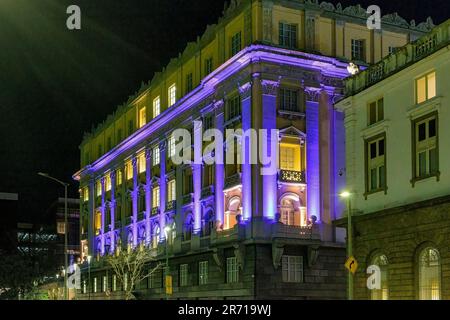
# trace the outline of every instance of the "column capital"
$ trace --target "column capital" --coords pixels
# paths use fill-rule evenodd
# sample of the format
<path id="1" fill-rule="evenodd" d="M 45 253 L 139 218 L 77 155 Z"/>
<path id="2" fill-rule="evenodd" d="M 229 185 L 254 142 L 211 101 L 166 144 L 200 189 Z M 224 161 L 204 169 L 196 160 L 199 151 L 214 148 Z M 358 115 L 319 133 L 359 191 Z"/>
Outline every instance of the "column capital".
<path id="1" fill-rule="evenodd" d="M 252 91 L 252 81 L 248 82 L 243 85 L 239 85 L 239 92 L 243 100 L 251 97 Z"/>
<path id="2" fill-rule="evenodd" d="M 136 168 L 137 166 L 137 157 L 133 156 L 133 158 L 131 160 L 133 168 Z"/>
<path id="3" fill-rule="evenodd" d="M 145 156 L 146 160 L 151 160 L 152 158 L 152 149 L 153 148 L 149 147 L 145 149 Z"/>
<path id="4" fill-rule="evenodd" d="M 306 87 L 305 86 L 304 91 L 306 95 L 306 100 L 312 102 L 319 102 L 320 94 L 322 90 L 321 88 L 311 87 Z"/>
<path id="5" fill-rule="evenodd" d="M 161 152 L 165 151 L 167 144 L 167 140 L 162 140 L 164 141 L 159 142 L 159 146 L 160 152 Z"/>
<path id="6" fill-rule="evenodd" d="M 279 81 L 267 80 L 261 80 L 263 95 L 267 95 L 276 96 L 278 91 L 279 85 L 280 87 L 280 83 Z"/>

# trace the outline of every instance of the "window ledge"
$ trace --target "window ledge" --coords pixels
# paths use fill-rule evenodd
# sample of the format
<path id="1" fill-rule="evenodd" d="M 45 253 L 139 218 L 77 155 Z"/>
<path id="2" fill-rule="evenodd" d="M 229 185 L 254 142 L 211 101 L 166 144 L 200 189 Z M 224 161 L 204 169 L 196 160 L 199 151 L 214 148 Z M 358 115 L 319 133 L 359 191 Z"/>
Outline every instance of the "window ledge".
<path id="1" fill-rule="evenodd" d="M 385 132 L 389 127 L 390 120 L 386 119 L 381 121 L 380 121 L 369 126 L 361 131 L 361 136 L 365 139 L 376 135 Z"/>
<path id="2" fill-rule="evenodd" d="M 433 111 L 439 111 L 442 101 L 443 96 L 437 96 L 419 104 L 415 104 L 411 106 L 407 109 L 407 117 L 412 119 L 417 118 Z"/>
<path id="3" fill-rule="evenodd" d="M 303 118 L 305 117 L 305 113 L 303 112 L 293 111 L 285 110 L 281 110 L 281 108 L 278 112 L 279 115 L 282 116 L 286 116 L 290 118 Z"/>
<path id="4" fill-rule="evenodd" d="M 438 172 L 424 176 L 419 177 L 415 177 L 409 182 L 411 183 L 413 188 L 415 187 L 416 183 L 421 182 L 427 180 L 428 180 L 435 177 L 436 178 L 436 182 L 438 182 L 440 181 L 440 177 L 441 173 L 439 170 Z"/>
<path id="5" fill-rule="evenodd" d="M 366 193 L 364 193 L 365 200 L 369 199 L 368 198 L 368 196 L 376 194 L 383 192 L 384 192 L 385 195 L 387 195 L 388 188 L 386 187 L 384 188 L 382 188 L 370 191 L 366 191 Z"/>

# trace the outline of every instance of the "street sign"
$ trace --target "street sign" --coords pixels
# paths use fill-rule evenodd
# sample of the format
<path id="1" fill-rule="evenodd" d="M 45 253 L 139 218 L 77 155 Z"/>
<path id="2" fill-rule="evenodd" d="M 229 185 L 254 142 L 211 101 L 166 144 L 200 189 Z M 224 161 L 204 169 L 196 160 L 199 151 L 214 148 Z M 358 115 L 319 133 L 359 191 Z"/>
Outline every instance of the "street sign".
<path id="1" fill-rule="evenodd" d="M 355 274 L 357 270 L 358 266 L 357 259 L 356 261 L 355 257 L 352 256 L 346 261 L 345 266 L 352 274 Z"/>
<path id="2" fill-rule="evenodd" d="M 168 295 L 172 295 L 173 293 L 172 280 L 172 276 L 170 275 L 166 275 L 165 279 L 165 283 L 166 293 Z"/>

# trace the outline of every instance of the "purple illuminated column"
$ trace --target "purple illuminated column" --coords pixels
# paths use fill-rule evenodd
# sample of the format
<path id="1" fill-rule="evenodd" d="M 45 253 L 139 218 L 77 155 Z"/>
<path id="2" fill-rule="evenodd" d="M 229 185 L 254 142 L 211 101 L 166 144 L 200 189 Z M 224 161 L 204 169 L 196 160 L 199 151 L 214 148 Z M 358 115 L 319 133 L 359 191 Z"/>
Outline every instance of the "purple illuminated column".
<path id="1" fill-rule="evenodd" d="M 152 150 L 147 148 L 145 152 L 146 162 L 146 183 L 145 188 L 146 222 L 145 226 L 146 234 L 146 240 L 145 238 L 146 245 L 150 245 L 151 241 L 151 227 L 150 220 L 152 208 L 152 171 L 151 173 L 152 165 Z"/>
<path id="2" fill-rule="evenodd" d="M 159 215 L 160 229 L 160 237 L 161 241 L 165 240 L 165 228 L 166 220 L 165 216 L 166 204 L 166 192 L 167 188 L 166 175 L 166 141 L 162 141 L 159 146 L 160 150 L 160 186 L 159 184 L 160 192 L 160 211 Z"/>
<path id="3" fill-rule="evenodd" d="M 88 189 L 89 195 L 88 207 L 89 205 L 88 212 L 89 216 L 88 223 L 88 254 L 92 256 L 96 255 L 95 249 L 96 250 L 94 243 L 95 243 L 95 229 L 94 231 L 95 225 L 95 182 L 93 179 L 89 181 Z"/>
<path id="4" fill-rule="evenodd" d="M 115 198 L 116 178 L 116 173 L 114 169 L 110 174 L 111 186 L 111 197 L 110 206 L 111 226 L 110 230 L 113 232 L 110 232 L 110 253 L 114 253 L 115 249 L 115 231 L 114 233 L 115 227 L 115 214 L 116 202 Z"/>
<path id="5" fill-rule="evenodd" d="M 193 187 L 194 199 L 193 198 L 194 206 L 194 234 L 200 233 L 201 228 L 201 203 L 200 203 L 202 184 L 201 180 L 202 164 L 202 121 L 198 121 L 194 123 L 194 162 L 192 166 Z"/>
<path id="6" fill-rule="evenodd" d="M 222 226 L 224 221 L 224 195 L 223 191 L 224 187 L 224 175 L 225 169 L 223 161 L 223 148 L 220 148 L 220 150 L 215 150 L 216 153 L 220 152 L 222 156 L 220 157 L 216 154 L 216 159 L 220 159 L 222 163 L 216 163 L 215 168 L 215 189 L 216 211 L 216 227 Z M 223 100 L 215 102 L 215 125 L 216 129 L 223 133 L 224 129 L 224 110 L 223 108 L 224 104 Z"/>
<path id="7" fill-rule="evenodd" d="M 106 196 L 105 187 L 105 177 L 102 177 L 100 181 L 101 181 L 101 230 L 101 255 L 105 255 L 105 225 L 106 219 L 105 214 L 106 216 L 106 211 L 105 194 Z"/>
<path id="8" fill-rule="evenodd" d="M 133 247 L 137 247 L 138 237 L 138 231 L 137 227 L 138 215 L 138 197 L 139 193 L 138 178 L 138 174 L 137 159 L 135 156 L 132 160 L 133 172 L 133 189 L 131 195 L 132 193 L 132 211 L 133 217 L 132 221 L 133 225 L 132 224 L 133 230 Z"/>
<path id="9" fill-rule="evenodd" d="M 307 143 L 306 141 L 307 155 L 306 175 L 307 181 L 307 210 L 308 218 L 315 216 L 319 222 L 320 220 L 320 169 L 319 146 L 319 111 L 318 100 L 319 92 L 314 88 L 309 88 L 305 90 L 307 99 L 306 104 L 306 127 Z"/>
<path id="10" fill-rule="evenodd" d="M 243 220 L 247 220 L 251 219 L 252 215 L 252 182 L 251 178 L 252 174 L 252 167 L 250 158 L 251 150 L 251 144 L 257 142 L 249 140 L 247 143 L 242 142 L 241 146 L 243 146 L 242 153 L 244 160 L 242 164 L 242 208 Z M 252 88 L 251 83 L 247 83 L 240 87 L 239 90 L 241 95 L 242 123 L 242 127 L 243 133 L 251 129 L 252 109 Z"/>
<path id="11" fill-rule="evenodd" d="M 267 150 L 267 154 L 275 163 L 277 159 L 277 150 L 272 150 L 272 139 L 271 130 L 275 130 L 277 128 L 276 121 L 276 100 L 279 83 L 274 81 L 262 80 L 262 129 L 267 130 L 267 140 L 262 142 L 266 145 L 262 150 Z M 274 219 L 277 209 L 277 171 L 272 174 L 266 174 L 262 176 L 263 186 L 263 194 L 262 198 L 263 208 L 263 213 L 265 218 Z M 263 167 L 265 168 L 270 168 L 270 164 Z M 278 144 L 278 134 L 276 138 L 277 139 L 276 143 Z"/>

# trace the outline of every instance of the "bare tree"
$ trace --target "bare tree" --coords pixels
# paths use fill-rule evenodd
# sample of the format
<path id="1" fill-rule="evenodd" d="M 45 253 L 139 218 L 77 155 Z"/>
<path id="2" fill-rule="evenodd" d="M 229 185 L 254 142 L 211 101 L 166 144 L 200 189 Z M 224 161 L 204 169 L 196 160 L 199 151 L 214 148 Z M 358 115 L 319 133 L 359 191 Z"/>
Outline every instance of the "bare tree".
<path id="1" fill-rule="evenodd" d="M 114 255 L 108 256 L 107 261 L 110 266 L 111 266 L 119 281 L 123 284 L 125 293 L 125 299 L 130 300 L 134 298 L 133 292 L 136 285 L 140 283 L 149 277 L 163 265 L 159 263 L 152 269 L 147 269 L 149 262 L 154 260 L 150 250 L 143 245 L 141 245 L 133 250 L 130 245 L 125 249 L 118 247 Z"/>

